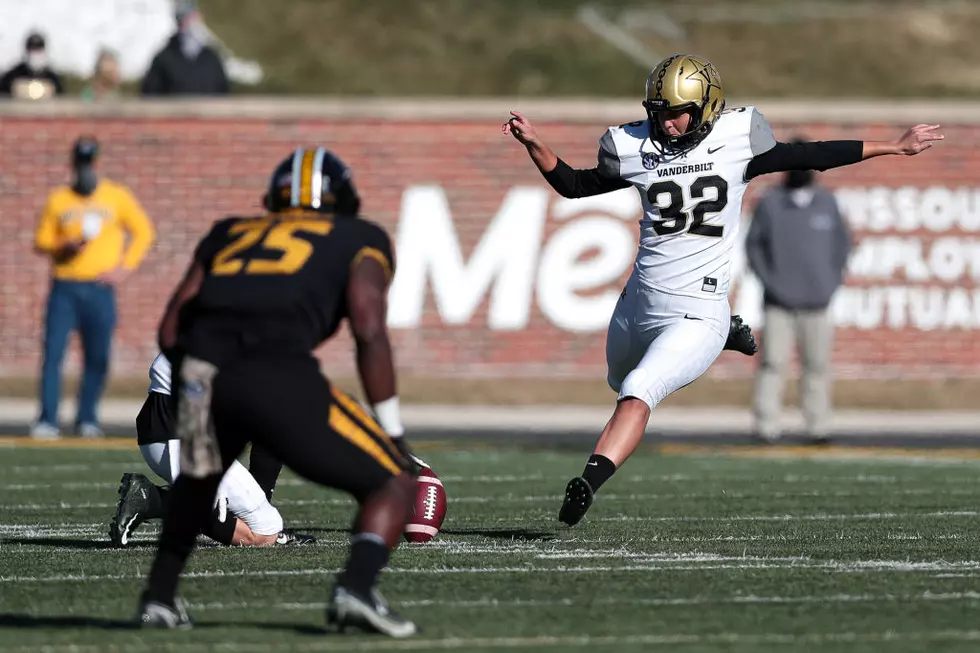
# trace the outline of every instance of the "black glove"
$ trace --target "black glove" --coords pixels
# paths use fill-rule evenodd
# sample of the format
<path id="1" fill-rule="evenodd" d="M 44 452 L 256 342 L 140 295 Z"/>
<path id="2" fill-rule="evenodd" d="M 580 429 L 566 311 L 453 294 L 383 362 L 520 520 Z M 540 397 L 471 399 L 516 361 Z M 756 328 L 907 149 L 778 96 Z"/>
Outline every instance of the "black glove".
<path id="1" fill-rule="evenodd" d="M 740 316 L 736 315 L 732 315 L 731 317 L 729 334 L 724 349 L 729 350 L 737 351 L 749 356 L 753 355 L 758 352 L 758 348 L 750 327 L 743 322 Z"/>
<path id="2" fill-rule="evenodd" d="M 413 454 L 404 436 L 391 438 L 401 455 L 408 463 L 408 471 L 413 477 L 417 477 L 423 468 L 424 462 Z"/>

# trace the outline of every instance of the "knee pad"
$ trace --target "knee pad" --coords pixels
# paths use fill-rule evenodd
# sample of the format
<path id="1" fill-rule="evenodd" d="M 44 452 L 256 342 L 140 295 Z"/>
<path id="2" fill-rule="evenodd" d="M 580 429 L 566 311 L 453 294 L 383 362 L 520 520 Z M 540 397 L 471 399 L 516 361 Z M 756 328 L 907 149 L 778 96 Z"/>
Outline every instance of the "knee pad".
<path id="1" fill-rule="evenodd" d="M 143 458 L 150 470 L 169 484 L 173 484 L 179 474 L 180 441 L 175 439 L 169 441 L 146 444 L 139 447 Z"/>
<path id="2" fill-rule="evenodd" d="M 636 398 L 644 402 L 652 411 L 666 396 L 667 392 L 665 384 L 659 378 L 653 377 L 644 368 L 638 368 L 630 373 L 622 383 L 619 393 L 619 399 Z"/>
<path id="3" fill-rule="evenodd" d="M 275 535 L 283 530 L 283 520 L 278 510 L 270 504 L 266 497 L 265 493 L 248 471 L 238 461 L 234 461 L 226 473 L 218 490 L 218 495 L 228 498 L 228 510 L 239 518 L 255 533 L 261 535 Z"/>

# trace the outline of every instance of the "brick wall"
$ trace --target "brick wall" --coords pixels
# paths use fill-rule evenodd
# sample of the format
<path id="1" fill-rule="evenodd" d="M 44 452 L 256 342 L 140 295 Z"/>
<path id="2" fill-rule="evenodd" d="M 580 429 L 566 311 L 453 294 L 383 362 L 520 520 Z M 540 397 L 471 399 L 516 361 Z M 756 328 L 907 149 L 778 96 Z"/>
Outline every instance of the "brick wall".
<path id="1" fill-rule="evenodd" d="M 69 145 L 79 133 L 95 133 L 103 143 L 102 173 L 131 187 L 156 223 L 160 237 L 143 266 L 122 288 L 113 366 L 116 375 L 142 375 L 155 352 L 154 331 L 165 300 L 187 262 L 195 242 L 212 221 L 226 214 L 255 211 L 269 172 L 296 144 L 326 144 L 352 166 L 367 214 L 397 233 L 409 189 L 441 192 L 448 204 L 465 263 L 516 187 L 529 187 L 521 207 L 532 207 L 544 193 L 543 237 L 525 276 L 490 288 L 472 312 L 437 305 L 429 288 L 413 287 L 404 292 L 425 293 L 423 313 L 394 331 L 400 368 L 408 372 L 444 375 L 570 375 L 603 373 L 604 314 L 590 316 L 597 294 L 616 292 L 629 265 L 626 256 L 615 278 L 597 287 L 574 288 L 573 295 L 587 300 L 571 326 L 541 308 L 549 290 L 539 284 L 541 258 L 562 228 L 611 213 L 603 208 L 560 208 L 519 146 L 499 131 L 507 104 L 447 106 L 438 102 L 397 105 L 378 101 L 365 108 L 334 101 L 297 106 L 268 102 L 207 105 L 130 104 L 108 109 L 66 104 L 36 109 L 19 106 L 0 108 L 0 375 L 32 374 L 37 369 L 48 271 L 46 262 L 31 253 L 33 228 L 47 190 L 66 180 Z M 839 311 L 835 358 L 839 374 L 866 377 L 975 375 L 980 357 L 980 298 L 974 303 L 975 276 L 980 276 L 980 244 L 974 245 L 980 226 L 980 203 L 977 199 L 980 129 L 975 108 L 956 108 L 946 126 L 947 142 L 920 157 L 882 159 L 821 175 L 825 184 L 848 193 L 858 244 L 869 243 Z M 893 138 L 905 124 L 935 119 L 908 108 L 872 107 L 856 113 L 777 104 L 766 112 L 781 137 L 801 130 L 813 138 Z M 637 118 L 634 103 L 531 106 L 527 112 L 553 147 L 572 165 L 593 165 L 597 140 L 606 125 Z M 344 337 L 327 345 L 322 353 L 330 369 L 350 371 L 349 341 Z M 750 374 L 750 361 L 726 352 L 711 373 L 722 377 Z M 494 331 L 487 323 L 511 312 L 510 302 L 527 302 L 526 319 Z M 901 269 L 919 246 L 928 271 Z M 602 258 L 602 249 L 580 251 L 579 266 Z M 748 214 L 758 191 L 770 182 L 761 180 L 751 187 L 744 206 Z M 755 300 L 735 295 L 736 307 L 752 316 Z M 605 216 L 635 231 L 635 216 Z M 415 213 L 416 227 L 424 223 L 424 204 Z M 923 225 L 901 222 L 913 213 Z M 456 302 L 473 289 L 457 288 Z M 895 265 L 883 264 L 883 258 L 896 257 Z M 78 366 L 74 349 L 68 365 Z"/>

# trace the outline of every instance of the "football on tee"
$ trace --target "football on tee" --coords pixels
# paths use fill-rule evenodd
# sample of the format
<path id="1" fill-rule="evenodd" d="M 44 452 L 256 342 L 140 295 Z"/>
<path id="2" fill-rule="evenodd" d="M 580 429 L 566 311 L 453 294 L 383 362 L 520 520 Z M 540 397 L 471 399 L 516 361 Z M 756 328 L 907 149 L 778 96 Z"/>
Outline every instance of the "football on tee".
<path id="1" fill-rule="evenodd" d="M 417 479 L 417 488 L 413 515 L 406 526 L 404 535 L 407 541 L 418 543 L 428 542 L 438 534 L 446 515 L 447 509 L 447 500 L 445 491 L 442 483 L 429 466 L 423 463 L 422 468 Z"/>

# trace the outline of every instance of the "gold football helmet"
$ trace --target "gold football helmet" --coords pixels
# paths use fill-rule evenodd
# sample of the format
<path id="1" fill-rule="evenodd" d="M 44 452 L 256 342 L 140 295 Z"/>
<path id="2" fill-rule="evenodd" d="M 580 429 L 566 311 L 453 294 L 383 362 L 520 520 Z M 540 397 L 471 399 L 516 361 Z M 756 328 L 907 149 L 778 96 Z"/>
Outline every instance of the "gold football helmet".
<path id="1" fill-rule="evenodd" d="M 647 111 L 651 127 L 651 134 L 659 141 L 674 148 L 685 149 L 692 147 L 705 138 L 726 106 L 720 74 L 708 60 L 689 54 L 675 54 L 663 60 L 655 67 L 646 80 L 646 99 L 643 104 Z M 664 132 L 656 114 L 662 111 L 674 111 L 693 108 L 691 121 L 685 135 L 671 136 Z"/>

